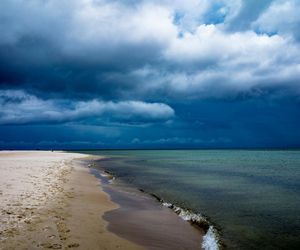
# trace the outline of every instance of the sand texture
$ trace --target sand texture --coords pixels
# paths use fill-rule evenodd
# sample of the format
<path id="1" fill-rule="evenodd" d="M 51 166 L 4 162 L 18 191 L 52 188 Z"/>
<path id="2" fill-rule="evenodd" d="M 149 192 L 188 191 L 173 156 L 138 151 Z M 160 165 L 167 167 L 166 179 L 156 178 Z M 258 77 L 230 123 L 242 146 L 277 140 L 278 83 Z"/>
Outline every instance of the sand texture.
<path id="1" fill-rule="evenodd" d="M 0 151 L 0 249 L 83 249 L 87 250 L 100 249 L 142 249 L 142 247 L 121 238 L 106 230 L 107 224 L 102 218 L 104 213 L 117 207 L 111 200 L 106 193 L 102 191 L 98 180 L 90 174 L 86 168 L 81 167 L 79 163 L 81 158 L 86 156 L 79 154 L 44 151 Z"/>

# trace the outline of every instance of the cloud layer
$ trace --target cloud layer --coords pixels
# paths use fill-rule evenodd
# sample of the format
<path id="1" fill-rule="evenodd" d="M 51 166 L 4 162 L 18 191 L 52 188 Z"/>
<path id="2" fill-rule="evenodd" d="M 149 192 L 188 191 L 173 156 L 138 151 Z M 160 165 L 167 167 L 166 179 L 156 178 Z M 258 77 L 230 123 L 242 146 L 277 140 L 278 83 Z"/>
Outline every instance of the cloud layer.
<path id="1" fill-rule="evenodd" d="M 254 90 L 274 87 L 291 88 L 299 93 L 300 63 L 300 49 L 298 41 L 298 17 L 299 3 L 295 1 L 267 1 L 261 4 L 254 1 L 188 1 L 184 3 L 167 1 L 109 1 L 75 0 L 71 2 L 64 0 L 43 1 L 37 0 L 26 1 L 12 0 L 3 0 L 1 10 L 0 69 L 1 77 L 0 82 L 3 88 L 29 88 L 39 94 L 52 93 L 58 96 L 62 91 L 70 97 L 114 99 L 130 99 L 132 94 L 138 92 L 140 99 L 145 99 L 150 91 L 153 98 L 159 99 L 163 96 L 187 95 L 193 97 L 229 95 L 231 93 L 250 92 Z M 279 12 L 288 17 L 283 20 L 277 18 Z M 255 9 L 255 14 L 247 13 L 250 7 Z M 219 20 L 218 12 L 223 13 L 223 18 Z M 243 17 L 244 11 L 248 14 Z"/>
<path id="2" fill-rule="evenodd" d="M 174 117 L 174 110 L 166 104 L 158 103 L 147 103 L 138 101 L 106 102 L 95 100 L 88 101 L 68 102 L 61 100 L 43 100 L 22 91 L 0 91 L 0 125 L 11 124 L 53 123 L 62 123 L 74 121 L 82 121 L 89 120 L 94 123 L 101 124 L 115 120 L 127 123 L 150 122 L 159 122 L 166 121 Z"/>
<path id="3" fill-rule="evenodd" d="M 101 129 L 93 134 L 88 133 L 94 125 L 119 137 L 120 142 L 131 143 L 136 138 L 145 144 L 189 144 L 207 142 L 225 143 L 238 140 L 228 131 L 233 128 L 240 131 L 240 135 L 255 134 L 249 127 L 253 126 L 267 132 L 276 131 L 271 135 L 282 141 L 282 121 L 280 103 L 292 100 L 293 105 L 288 104 L 284 110 L 290 117 L 285 117 L 287 125 L 293 128 L 300 121 L 294 120 L 295 112 L 299 106 L 300 86 L 300 46 L 299 19 L 300 3 L 296 0 L 188 0 L 184 1 L 174 0 L 71 0 L 1 0 L 0 21 L 0 129 L 11 129 L 17 124 L 19 131 L 22 125 L 61 125 L 59 131 L 65 131 L 65 126 L 74 125 L 78 131 L 66 139 L 70 141 L 90 141 L 86 138 L 81 138 L 82 133 L 93 138 L 105 134 Z M 240 103 L 248 100 L 261 101 L 263 127 L 244 119 L 243 115 L 232 116 L 240 105 L 234 105 L 226 110 L 227 103 L 239 103 L 251 114 L 255 114 L 256 105 L 249 106 Z M 0 141 L 16 140 L 10 131 L 9 137 L 0 137 Z M 145 134 L 158 135 L 157 139 L 146 138 Z M 278 109 L 276 114 L 267 112 L 274 106 Z M 210 127 L 211 133 L 200 133 L 199 129 L 206 131 Z M 138 130 L 147 125 L 148 132 Z M 216 104 L 220 113 L 213 113 Z M 51 141 L 50 137 L 39 140 Z M 271 128 L 276 123 L 279 129 Z M 291 135 L 285 135 L 294 142 Z M 194 124 L 203 124 L 199 128 Z M 81 126 L 86 126 L 84 133 Z M 223 113 L 229 114 L 224 118 Z"/>

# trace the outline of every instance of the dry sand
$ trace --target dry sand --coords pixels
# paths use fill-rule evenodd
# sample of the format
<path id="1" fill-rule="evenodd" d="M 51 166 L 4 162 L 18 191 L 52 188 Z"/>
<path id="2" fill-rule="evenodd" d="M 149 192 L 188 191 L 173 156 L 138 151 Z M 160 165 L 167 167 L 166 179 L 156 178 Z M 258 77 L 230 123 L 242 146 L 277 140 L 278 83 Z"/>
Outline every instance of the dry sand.
<path id="1" fill-rule="evenodd" d="M 116 208 L 116 204 L 111 201 L 106 193 L 102 191 L 98 180 L 89 174 L 88 170 L 80 166 L 77 159 L 86 155 L 59 152 L 39 151 L 0 151 L 0 249 L 82 249 L 86 250 L 107 249 L 143 249 L 142 247 L 121 238 L 106 230 L 107 224 L 102 218 L 105 212 Z"/>

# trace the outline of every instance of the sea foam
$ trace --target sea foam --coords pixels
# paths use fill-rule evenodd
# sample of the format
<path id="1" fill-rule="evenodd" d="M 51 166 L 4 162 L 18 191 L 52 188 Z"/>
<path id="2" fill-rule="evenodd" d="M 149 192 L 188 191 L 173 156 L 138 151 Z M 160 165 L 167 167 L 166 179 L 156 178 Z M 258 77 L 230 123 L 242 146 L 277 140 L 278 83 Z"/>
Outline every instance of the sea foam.
<path id="1" fill-rule="evenodd" d="M 203 241 L 202 245 L 203 249 L 208 250 L 218 250 L 219 248 L 217 236 L 217 234 L 213 226 L 210 226 L 207 232 L 203 237 Z"/>
<path id="2" fill-rule="evenodd" d="M 190 211 L 177 206 L 171 203 L 163 202 L 162 201 L 162 205 L 171 209 L 179 215 L 183 220 L 188 221 L 192 223 L 197 225 L 202 228 L 206 231 L 205 235 L 203 237 L 202 248 L 205 250 L 219 250 L 220 248 L 220 242 L 217 230 L 212 226 L 204 216 L 199 213 L 194 213 Z"/>

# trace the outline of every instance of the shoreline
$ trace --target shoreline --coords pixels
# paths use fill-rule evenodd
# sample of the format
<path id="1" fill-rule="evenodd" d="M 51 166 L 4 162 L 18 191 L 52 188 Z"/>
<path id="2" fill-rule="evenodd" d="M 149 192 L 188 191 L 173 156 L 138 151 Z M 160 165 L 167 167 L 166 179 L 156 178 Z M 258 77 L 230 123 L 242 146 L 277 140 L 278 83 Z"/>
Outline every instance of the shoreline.
<path id="1" fill-rule="evenodd" d="M 125 186 L 119 187 L 110 184 L 111 180 L 109 176 L 99 178 L 92 170 L 99 171 L 93 167 L 94 163 L 103 157 L 85 154 L 51 151 L 0 151 L 0 209 L 1 213 L 0 242 L 0 249 L 118 249 L 131 250 L 148 249 L 153 250 L 198 249 L 216 249 L 205 247 L 205 238 L 209 233 L 189 218 L 185 218 L 160 199 L 138 190 L 129 189 Z"/>
<path id="2" fill-rule="evenodd" d="M 148 249 L 222 249 L 215 229 L 201 214 L 194 214 L 190 211 L 163 202 L 163 200 L 155 195 L 123 182 L 119 179 L 116 179 L 114 175 L 100 166 L 97 167 L 95 163 L 89 164 L 90 172 L 98 178 L 102 182 L 102 186 L 105 192 L 109 194 L 113 202 L 119 204 L 119 209 L 106 212 L 104 217 L 109 223 L 108 229 L 112 232 L 122 237 L 143 245 Z M 123 227 L 118 224 L 121 221 L 125 224 L 130 224 L 130 227 Z M 163 245 L 160 243 L 168 240 L 172 241 Z M 146 235 L 142 232 L 148 232 Z"/>
<path id="3" fill-rule="evenodd" d="M 101 159 L 93 163 L 89 164 L 91 174 L 92 173 L 105 184 L 103 187 L 105 191 L 109 194 L 114 202 L 119 204 L 122 203 L 122 195 L 115 195 L 116 191 L 120 193 L 123 189 L 127 189 L 126 196 L 131 196 L 127 194 L 134 193 L 134 195 L 146 197 L 150 198 L 151 202 L 150 203 L 154 202 L 156 206 L 162 206 L 169 210 L 179 218 L 184 221 L 190 226 L 194 228 L 200 232 L 199 239 L 201 239 L 199 245 L 201 249 L 208 250 L 217 250 L 226 248 L 225 244 L 222 242 L 219 229 L 205 216 L 199 213 L 194 213 L 191 209 L 184 207 L 177 206 L 177 204 L 173 204 L 166 201 L 161 197 L 153 193 L 146 192 L 146 191 L 136 186 L 133 186 L 121 180 L 115 176 L 115 174 L 105 169 L 101 164 Z M 111 231 L 118 234 L 118 233 L 124 237 L 130 239 L 134 241 L 139 242 L 134 236 L 129 234 L 125 232 L 120 233 L 120 230 L 117 230 L 112 227 Z M 113 223 L 113 219 L 110 218 L 107 220 Z M 186 230 L 189 231 L 190 230 L 187 226 Z M 122 215 L 129 216 L 126 213 Z M 196 249 L 195 245 L 192 249 Z M 117 184 L 115 186 L 110 184 Z M 173 247 L 169 249 L 174 249 L 174 245 Z M 174 221 L 174 218 L 170 219 Z M 109 210 L 108 214 L 111 212 Z M 121 185 L 121 187 L 117 187 Z M 125 202 L 125 206 L 127 205 Z"/>
<path id="4" fill-rule="evenodd" d="M 145 248 L 119 237 L 107 230 L 107 222 L 101 218 L 105 212 L 118 207 L 101 188 L 99 181 L 85 168 L 79 165 L 79 158 L 86 160 L 88 155 L 64 152 L 38 151 L 0 151 L 0 209 L 1 213 L 0 224 L 0 249 L 126 249 L 140 250 Z"/>

